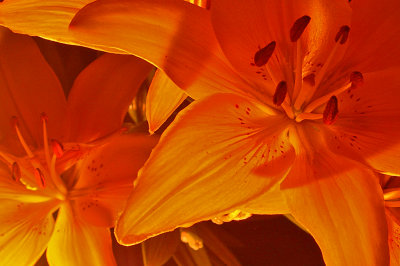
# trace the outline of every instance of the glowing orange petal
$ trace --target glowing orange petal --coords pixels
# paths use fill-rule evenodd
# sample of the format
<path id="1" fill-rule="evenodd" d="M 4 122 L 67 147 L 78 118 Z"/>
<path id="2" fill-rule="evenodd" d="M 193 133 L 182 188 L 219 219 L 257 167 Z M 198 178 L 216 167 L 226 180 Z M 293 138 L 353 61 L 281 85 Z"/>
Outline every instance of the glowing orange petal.
<path id="1" fill-rule="evenodd" d="M 384 210 L 382 192 L 376 175 L 368 168 L 352 160 L 329 153 L 324 149 L 311 154 L 305 154 L 298 156 L 289 174 L 281 186 L 291 212 L 295 219 L 309 231 L 321 249 L 326 265 L 389 265 L 389 259 L 387 237 L 387 228 Z"/>
<path id="2" fill-rule="evenodd" d="M 352 15 L 351 30 L 349 36 L 348 50 L 343 60 L 343 67 L 350 68 L 357 68 L 357 70 L 364 72 L 370 72 L 380 70 L 394 66 L 398 66 L 400 62 L 400 50 L 397 45 L 400 41 L 400 18 L 398 15 L 400 11 L 400 2 L 391 0 L 376 1 L 372 0 L 366 0 L 364 1 L 351 1 L 350 5 L 352 9 Z"/>
<path id="3" fill-rule="evenodd" d="M 364 74 L 364 83 L 361 88 L 352 90 L 341 94 L 338 98 L 339 102 L 339 112 L 337 122 L 324 130 L 326 134 L 326 143 L 330 146 L 332 150 L 338 153 L 363 162 L 367 161 L 372 167 L 381 172 L 400 174 L 400 111 L 399 107 L 400 99 L 400 93 L 399 89 L 400 83 L 399 68 L 390 70 Z"/>
<path id="4" fill-rule="evenodd" d="M 1 2 L 0 17 L 0 24 L 10 29 L 14 32 L 36 36 L 51 40 L 68 44 L 80 44 L 80 42 L 74 39 L 68 30 L 68 26 L 74 16 L 83 6 L 95 0 L 76 0 L 72 1 L 52 0 L 41 1 L 39 0 L 14 0 L 12 1 L 5 1 Z M 104 49 L 109 52 L 120 53 L 126 53 L 121 50 L 109 47 L 109 48 Z M 95 47 L 101 51 L 102 47 Z"/>
<path id="5" fill-rule="evenodd" d="M 54 223 L 52 216 L 52 208 L 56 206 L 52 202 L 36 203 L 24 203 L 12 200 L 2 199 L 0 201 L 1 206 L 0 225 L 0 265 L 34 265 L 46 249 L 47 244 L 53 231 Z"/>
<path id="6" fill-rule="evenodd" d="M 388 225 L 389 243 L 390 258 L 391 264 L 389 265 L 400 265 L 400 222 L 399 217 L 400 219 L 400 214 L 398 208 L 387 208 L 386 211 L 386 216 Z"/>
<path id="7" fill-rule="evenodd" d="M 95 266 L 106 265 L 116 265 L 112 252 L 111 237 L 109 229 L 107 228 L 96 227 L 89 225 L 80 219 L 80 217 L 75 214 L 69 205 L 64 205 L 59 211 L 53 235 L 48 245 L 47 254 L 47 259 L 50 265 L 91 265 Z"/>
<path id="8" fill-rule="evenodd" d="M 80 174 L 79 178 L 74 188 L 78 190 L 85 189 L 92 192 L 85 197 L 81 197 L 76 200 L 76 212 L 87 221 L 94 225 L 109 227 L 113 227 L 117 214 L 122 211 L 125 202 L 133 188 L 133 183 L 137 175 L 138 170 L 142 167 L 156 143 L 158 138 L 137 134 L 128 134 L 117 137 L 114 137 L 109 143 L 97 149 L 91 151 L 87 158 L 82 162 Z"/>
<path id="9" fill-rule="evenodd" d="M 149 88 L 149 89 L 146 101 L 146 115 L 149 125 L 149 129 L 150 133 L 154 133 L 170 116 L 176 109 L 188 96 L 178 87 L 161 71 L 158 69 Z"/>
<path id="10" fill-rule="evenodd" d="M 64 94 L 60 84 L 57 78 L 41 54 L 35 43 L 30 37 L 13 34 L 8 29 L 0 28 L 0 66 L 2 70 L 0 73 L 0 103 L 2 110 L 0 114 L 0 126 L 1 130 L 0 143 L 7 143 L 7 146 L 15 151 L 21 148 L 16 137 L 15 130 L 10 122 L 12 116 L 16 116 L 23 135 L 28 143 L 32 145 L 41 145 L 43 141 L 42 125 L 40 121 L 40 113 L 45 112 L 49 119 L 48 131 L 51 136 L 55 137 L 61 133 L 60 121 L 62 121 L 66 106 L 66 102 Z"/>
<path id="11" fill-rule="evenodd" d="M 181 243 L 180 238 L 179 231 L 175 229 L 175 231 L 163 234 L 149 239 L 142 243 L 143 256 L 143 260 L 145 265 L 163 265 L 172 257 L 176 250 L 177 246 Z"/>
<path id="12" fill-rule="evenodd" d="M 274 214 L 285 214 L 290 212 L 283 194 L 280 190 L 279 185 L 278 185 L 254 200 L 249 202 L 240 209 L 253 214 L 265 214 L 269 215 Z"/>
<path id="13" fill-rule="evenodd" d="M 121 243 L 128 244 L 139 242 L 155 234 L 172 230 L 178 226 L 211 218 L 237 209 L 267 191 L 270 187 L 283 176 L 261 176 L 254 173 L 253 169 L 276 157 L 285 156 L 290 147 L 285 130 L 288 121 L 280 116 L 271 116 L 243 98 L 230 94 L 218 94 L 203 100 L 194 102 L 181 112 L 163 136 L 139 175 L 138 182 L 125 210 L 116 227 L 116 235 Z"/>
<path id="14" fill-rule="evenodd" d="M 236 88 L 244 85 L 228 65 L 219 47 L 213 32 L 208 11 L 183 1 L 169 0 L 155 0 L 151 1 L 141 0 L 136 1 L 124 0 L 100 0 L 88 5 L 77 14 L 71 23 L 71 30 L 77 38 L 85 43 L 118 48 L 138 56 L 144 58 L 161 69 L 181 88 L 185 90 L 193 98 L 199 98 L 217 92 L 231 91 Z"/>
<path id="15" fill-rule="evenodd" d="M 136 57 L 125 55 L 121 55 L 105 54 L 91 64 L 78 76 L 70 93 L 68 99 L 68 110 L 67 117 L 69 124 L 68 129 L 70 132 L 69 139 L 77 141 L 88 141 L 100 138 L 117 130 L 121 127 L 125 115 L 131 102 L 140 86 L 151 70 L 152 66 L 146 62 Z"/>
<path id="16" fill-rule="evenodd" d="M 297 19 L 308 15 L 311 19 L 298 41 L 301 42 L 303 55 L 305 59 L 303 73 L 311 72 L 318 70 L 316 66 L 325 60 L 335 43 L 334 38 L 340 26 L 347 24 L 350 19 L 350 9 L 346 1 L 285 0 L 278 1 L 270 0 L 259 0 L 239 1 L 233 5 L 231 0 L 214 1 L 211 5 L 212 21 L 216 35 L 225 54 L 235 68 L 242 75 L 253 82 L 258 90 L 273 96 L 275 85 L 265 86 L 268 82 L 272 84 L 271 78 L 275 84 L 285 79 L 289 84 L 293 84 L 291 80 L 287 80 L 291 76 L 285 71 L 294 71 L 285 65 L 296 60 L 293 56 L 296 45 L 290 39 L 290 31 Z M 276 42 L 276 46 L 270 59 L 262 64 L 257 63 L 261 51 L 272 42 Z M 288 92 L 293 93 L 291 85 Z M 261 92 L 260 97 L 265 97 Z M 273 77 L 269 76 L 273 72 Z"/>

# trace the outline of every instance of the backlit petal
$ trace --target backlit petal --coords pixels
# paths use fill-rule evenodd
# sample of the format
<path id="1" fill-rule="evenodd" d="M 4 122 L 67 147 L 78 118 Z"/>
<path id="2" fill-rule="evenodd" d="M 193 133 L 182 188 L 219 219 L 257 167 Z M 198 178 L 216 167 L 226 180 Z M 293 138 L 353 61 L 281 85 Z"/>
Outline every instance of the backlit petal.
<path id="1" fill-rule="evenodd" d="M 170 116 L 176 109 L 187 97 L 186 93 L 182 90 L 160 70 L 157 70 L 155 75 L 149 88 L 146 101 L 146 115 L 149 125 L 149 129 L 150 133 L 154 133 Z"/>
<path id="2" fill-rule="evenodd" d="M 40 258 L 45 249 L 53 231 L 54 223 L 52 216 L 52 209 L 55 204 L 50 202 L 42 203 L 24 203 L 7 199 L 0 199 L 1 208 L 0 223 L 0 265 L 34 265 L 36 261 Z"/>
<path id="3" fill-rule="evenodd" d="M 295 62 L 294 53 L 296 49 L 296 44 L 290 40 L 290 30 L 296 20 L 304 16 L 309 16 L 311 20 L 300 40 L 304 59 L 303 68 L 303 73 L 310 73 L 315 70 L 319 70 L 317 65 L 325 60 L 335 43 L 334 38 L 340 26 L 348 24 L 350 17 L 350 9 L 346 1 L 293 0 L 261 0 L 239 1 L 233 5 L 231 0 L 214 1 L 211 6 L 212 20 L 216 35 L 225 54 L 232 64 L 239 72 L 253 83 L 254 89 L 261 91 L 260 97 L 266 94 L 273 95 L 276 84 L 282 80 L 286 80 L 290 86 L 289 90 L 290 94 L 293 88 L 291 87 L 293 75 L 291 67 Z M 257 67 L 255 63 L 255 54 L 275 40 L 276 44 L 275 51 L 266 66 Z"/>
<path id="4" fill-rule="evenodd" d="M 105 265 L 116 265 L 115 260 L 112 253 L 111 238 L 110 232 L 108 228 L 102 228 L 89 225 L 80 219 L 80 217 L 75 214 L 69 205 L 65 205 L 59 209 L 57 220 L 52 238 L 50 240 L 47 251 L 47 258 L 50 265 L 63 265 L 67 266 L 72 265 L 91 265 L 96 266 Z"/>
<path id="5" fill-rule="evenodd" d="M 18 151 L 21 147 L 16 137 L 15 129 L 12 126 L 11 120 L 12 116 L 16 116 L 23 135 L 27 142 L 32 145 L 41 145 L 43 141 L 42 124 L 40 118 L 41 113 L 44 112 L 48 115 L 48 129 L 50 137 L 58 137 L 61 133 L 60 121 L 62 121 L 66 106 L 66 102 L 64 94 L 60 84 L 54 73 L 42 56 L 34 41 L 29 37 L 15 34 L 6 29 L 2 28 L 0 30 L 0 105 L 2 110 L 0 113 L 0 143 L 5 144 L 14 151 Z"/>
<path id="6" fill-rule="evenodd" d="M 100 0 L 86 6 L 75 16 L 70 27 L 76 38 L 84 42 L 88 45 L 92 44 L 118 48 L 140 57 L 144 58 L 164 71 L 178 86 L 187 91 L 191 97 L 197 98 L 217 92 L 229 91 L 244 84 L 231 69 L 227 64 L 212 30 L 208 11 L 183 1 L 177 0 L 155 0 L 151 1 L 141 0 L 134 1 L 126 0 Z"/>
<path id="7" fill-rule="evenodd" d="M 387 208 L 386 211 L 386 215 L 388 226 L 389 242 L 389 246 L 391 266 L 396 266 L 400 265 L 400 222 L 399 217 L 400 219 L 400 213 L 398 209 L 399 208 Z"/>
<path id="8" fill-rule="evenodd" d="M 107 144 L 97 149 L 92 150 L 88 156 L 82 163 L 78 181 L 74 188 L 78 192 L 86 189 L 92 192 L 85 197 L 79 197 L 76 201 L 76 212 L 93 225 L 102 226 L 113 227 L 117 214 L 122 211 L 125 202 L 133 188 L 133 182 L 137 175 L 138 170 L 142 167 L 159 138 L 138 134 L 126 134 L 121 136 L 115 137 Z"/>
<path id="9" fill-rule="evenodd" d="M 269 187 L 282 178 L 282 175 L 260 176 L 252 171 L 258 167 L 277 158 L 286 156 L 292 149 L 287 140 L 286 129 L 288 121 L 279 115 L 269 115 L 247 100 L 231 94 L 218 94 L 203 100 L 195 101 L 182 111 L 166 131 L 139 175 L 138 183 L 128 201 L 128 205 L 117 224 L 116 235 L 120 243 L 131 244 L 142 241 L 153 235 L 172 230 L 178 226 L 207 219 L 233 211 L 267 191 Z"/>
<path id="10" fill-rule="evenodd" d="M 338 98 L 339 104 L 339 112 L 337 122 L 323 130 L 326 132 L 326 141 L 333 151 L 369 164 L 377 170 L 398 175 L 400 174 L 400 111 L 399 107 L 400 99 L 400 93 L 399 89 L 400 85 L 400 68 L 367 74 L 364 75 L 364 85 L 358 89 L 342 93 Z"/>
<path id="11" fill-rule="evenodd" d="M 2 1 L 0 7 L 0 25 L 10 28 L 14 32 L 36 36 L 51 40 L 68 44 L 81 44 L 80 42 L 75 40 L 68 30 L 68 27 L 73 17 L 78 11 L 80 8 L 95 0 L 74 0 L 70 1 L 54 0 L 48 0 L 44 1 L 36 0 L 15 0 L 11 1 Z M 114 48 L 109 47 L 104 50 L 109 52 L 124 53 L 124 52 Z M 102 50 L 101 46 L 96 48 Z"/>
<path id="12" fill-rule="evenodd" d="M 350 68 L 357 68 L 358 71 L 367 72 L 381 70 L 390 67 L 399 65 L 400 59 L 400 50 L 398 44 L 400 41 L 400 18 L 398 15 L 400 11 L 400 2 L 391 0 L 373 1 L 375 0 L 367 0 L 361 1 L 350 1 L 352 12 L 351 30 L 349 36 L 349 46 L 343 61 L 344 65 Z"/>
<path id="13" fill-rule="evenodd" d="M 379 184 L 377 176 L 370 170 L 364 166 L 354 161 L 328 152 L 324 149 L 311 153 L 299 155 L 296 160 L 289 174 L 283 183 L 282 188 L 292 215 L 312 235 L 321 249 L 326 265 L 388 265 L 389 261 L 387 238 L 387 226 L 384 211 L 382 191 Z M 299 182 L 304 185 L 299 186 Z"/>
<path id="14" fill-rule="evenodd" d="M 70 140 L 86 142 L 100 138 L 121 128 L 124 117 L 132 100 L 136 94 L 137 90 L 148 75 L 152 66 L 146 62 L 133 56 L 123 55 L 105 54 L 88 66 L 77 78 L 69 95 L 68 100 L 67 120 Z"/>

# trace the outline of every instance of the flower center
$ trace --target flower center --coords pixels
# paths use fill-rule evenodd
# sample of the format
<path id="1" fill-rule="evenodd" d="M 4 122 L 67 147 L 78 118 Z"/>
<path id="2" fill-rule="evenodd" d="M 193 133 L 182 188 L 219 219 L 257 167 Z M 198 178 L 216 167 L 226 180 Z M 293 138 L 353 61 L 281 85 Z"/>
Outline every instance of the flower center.
<path id="1" fill-rule="evenodd" d="M 17 117 L 12 117 L 12 124 L 21 145 L 26 153 L 26 157 L 20 158 L 4 152 L 0 151 L 0 157 L 11 168 L 11 177 L 14 182 L 24 185 L 28 190 L 38 190 L 49 196 L 64 200 L 67 193 L 66 187 L 63 181 L 56 171 L 56 160 L 63 155 L 63 148 L 60 142 L 52 139 L 49 144 L 47 128 L 47 123 L 48 119 L 46 115 L 42 113 L 41 118 L 43 134 L 43 150 L 40 150 L 33 152 L 25 140 L 21 132 Z"/>
<path id="2" fill-rule="evenodd" d="M 286 72 L 286 79 L 278 82 L 272 99 L 274 104 L 282 109 L 286 113 L 288 117 L 298 122 L 305 120 L 320 120 L 327 125 L 333 124 L 337 119 L 339 113 L 339 109 L 337 96 L 346 91 L 356 89 L 363 84 L 363 75 L 359 72 L 354 72 L 350 74 L 348 82 L 339 88 L 326 93 L 326 94 L 315 99 L 314 95 L 317 90 L 322 89 L 321 83 L 327 75 L 327 73 L 339 51 L 347 41 L 350 30 L 350 27 L 346 25 L 340 27 L 334 39 L 335 43 L 318 73 L 314 74 L 303 75 L 303 66 L 304 54 L 302 48 L 301 38 L 311 20 L 309 16 L 305 15 L 295 21 L 289 32 L 290 39 L 293 44 L 293 58 L 292 69 Z M 267 70 L 272 78 L 274 76 L 266 65 L 274 52 L 275 47 L 280 44 L 273 41 L 256 52 L 254 58 L 254 65 L 258 67 L 266 66 Z M 293 88 L 292 94 L 288 92 L 288 87 Z M 325 106 L 324 108 L 319 108 Z"/>

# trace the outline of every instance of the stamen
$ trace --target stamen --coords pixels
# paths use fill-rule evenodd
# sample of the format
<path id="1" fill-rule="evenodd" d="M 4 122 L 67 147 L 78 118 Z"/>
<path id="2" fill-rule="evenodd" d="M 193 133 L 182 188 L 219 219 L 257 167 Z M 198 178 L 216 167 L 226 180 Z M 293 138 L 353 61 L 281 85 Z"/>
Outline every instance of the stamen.
<path id="1" fill-rule="evenodd" d="M 181 229 L 180 232 L 181 237 L 181 241 L 188 244 L 193 250 L 198 250 L 201 248 L 203 248 L 203 242 L 201 238 L 196 234 L 189 230 L 185 229 Z"/>
<path id="2" fill-rule="evenodd" d="M 352 72 L 350 76 L 351 88 L 351 89 L 355 89 L 361 87 L 363 85 L 364 81 L 362 73 L 355 71 L 356 72 Z"/>
<path id="3" fill-rule="evenodd" d="M 295 121 L 298 122 L 300 122 L 304 120 L 316 120 L 324 118 L 322 114 L 308 113 L 301 113 L 296 117 Z"/>
<path id="4" fill-rule="evenodd" d="M 21 170 L 17 162 L 13 162 L 12 167 L 12 179 L 17 182 L 19 182 L 21 178 Z"/>
<path id="5" fill-rule="evenodd" d="M 40 169 L 39 168 L 35 168 L 34 173 L 35 178 L 37 183 L 39 187 L 43 189 L 46 185 L 44 176 Z"/>
<path id="6" fill-rule="evenodd" d="M 258 67 L 264 66 L 269 60 L 273 53 L 275 49 L 276 43 L 277 42 L 273 41 L 267 45 L 263 48 L 259 50 L 255 53 L 254 60 L 255 65 Z"/>
<path id="7" fill-rule="evenodd" d="M 335 42 L 338 42 L 343 45 L 347 41 L 350 29 L 350 27 L 346 25 L 345 25 L 341 27 L 335 37 Z"/>
<path id="8" fill-rule="evenodd" d="M 303 78 L 303 87 L 300 91 L 299 94 L 296 99 L 294 106 L 296 110 L 300 110 L 301 107 L 306 100 L 310 100 L 312 97 L 316 89 L 315 84 L 315 74 L 310 74 Z"/>
<path id="9" fill-rule="evenodd" d="M 33 158 L 34 156 L 33 152 L 30 149 L 23 137 L 20 131 L 19 126 L 18 118 L 14 116 L 13 116 L 11 121 L 14 128 L 16 130 L 17 136 L 20 142 L 29 158 Z"/>
<path id="10" fill-rule="evenodd" d="M 302 17 L 296 20 L 290 30 L 290 38 L 292 42 L 296 42 L 299 39 L 309 23 L 311 19 L 310 17 L 305 15 L 305 16 Z"/>
<path id="11" fill-rule="evenodd" d="M 330 125 L 332 124 L 336 121 L 338 114 L 338 101 L 336 96 L 332 96 L 328 102 L 323 113 L 323 121 L 326 125 Z"/>
<path id="12" fill-rule="evenodd" d="M 57 156 L 55 157 L 60 158 L 62 157 L 64 153 L 64 149 L 61 143 L 54 139 L 52 139 L 51 142 L 52 147 L 53 151 L 53 153 Z"/>
<path id="13" fill-rule="evenodd" d="M 284 101 L 287 94 L 287 85 L 285 81 L 281 81 L 277 86 L 275 92 L 273 96 L 273 103 L 278 106 L 282 106 L 281 105 Z"/>

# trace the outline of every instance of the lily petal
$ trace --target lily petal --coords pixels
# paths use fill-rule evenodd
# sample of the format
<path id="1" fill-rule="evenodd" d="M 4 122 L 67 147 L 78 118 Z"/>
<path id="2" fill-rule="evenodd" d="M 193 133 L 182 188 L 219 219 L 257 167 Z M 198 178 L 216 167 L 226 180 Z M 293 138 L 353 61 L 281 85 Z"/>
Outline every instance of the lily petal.
<path id="1" fill-rule="evenodd" d="M 295 219 L 308 230 L 314 238 L 321 249 L 326 265 L 388 265 L 389 261 L 386 220 L 384 211 L 382 191 L 377 177 L 371 170 L 356 162 L 329 152 L 320 150 L 311 155 L 299 155 L 296 160 L 288 176 L 282 184 L 282 188 L 290 210 Z M 298 187 L 300 179 L 304 185 Z"/>
<path id="2" fill-rule="evenodd" d="M 186 93 L 182 90 L 160 70 L 157 70 L 155 75 L 149 88 L 146 100 L 146 115 L 149 125 L 149 130 L 152 135 L 172 114 L 187 97 Z"/>
<path id="3" fill-rule="evenodd" d="M 400 175 L 400 136 L 400 111 L 399 107 L 400 97 L 399 87 L 400 85 L 399 68 L 365 74 L 364 77 L 364 84 L 361 88 L 352 90 L 341 94 L 338 98 L 339 102 L 339 109 L 338 120 L 331 126 L 324 129 L 326 136 L 326 143 L 330 146 L 332 151 L 369 164 L 378 171 L 385 173 L 391 173 L 396 175 Z"/>
<path id="4" fill-rule="evenodd" d="M 350 20 L 350 9 L 346 1 L 289 0 L 276 1 L 272 0 L 259 0 L 239 1 L 233 5 L 231 0 L 214 1 L 211 6 L 212 21 L 216 35 L 225 54 L 235 68 L 245 77 L 253 83 L 253 88 L 259 91 L 260 97 L 265 97 L 265 94 L 272 96 L 275 90 L 275 85 L 285 79 L 290 85 L 293 70 L 288 67 L 296 60 L 293 56 L 297 44 L 290 41 L 290 30 L 296 20 L 304 16 L 309 16 L 311 19 L 300 40 L 302 48 L 302 57 L 305 58 L 303 73 L 310 73 L 319 70 L 316 66 L 325 60 L 335 43 L 334 38 L 340 26 L 348 24 Z M 255 61 L 255 54 L 273 41 L 277 42 L 274 52 L 267 65 L 256 66 Z M 288 87 L 290 94 L 293 88 Z"/>
<path id="5" fill-rule="evenodd" d="M 144 261 L 144 265 L 155 266 L 159 266 L 163 265 L 172 257 L 175 252 L 177 247 L 180 243 L 180 239 L 179 230 L 174 230 L 176 231 L 166 233 L 149 239 L 142 243 L 143 257 Z"/>
<path id="6" fill-rule="evenodd" d="M 386 209 L 386 214 L 388 226 L 389 240 L 390 261 L 392 266 L 400 265 L 400 226 L 399 222 L 400 214 L 399 210 L 396 208 L 388 208 L 390 209 Z"/>
<path id="7" fill-rule="evenodd" d="M 51 0 L 44 1 L 36 0 L 15 0 L 1 2 L 0 15 L 0 25 L 10 28 L 13 32 L 35 36 L 39 36 L 46 39 L 69 44 L 82 45 L 79 41 L 75 40 L 71 33 L 68 31 L 68 27 L 74 15 L 83 7 L 94 0 L 75 0 L 71 1 Z M 105 49 L 95 46 L 95 49 L 108 51 L 112 53 L 124 53 L 123 51 L 114 48 L 108 47 Z"/>
<path id="8" fill-rule="evenodd" d="M 137 186 L 129 199 L 125 211 L 118 221 L 115 233 L 119 242 L 125 244 L 133 244 L 160 233 L 172 230 L 179 226 L 204 220 L 239 209 L 243 205 L 265 193 L 272 185 L 280 180 L 283 176 L 261 176 L 253 173 L 253 169 L 270 161 L 277 157 L 284 157 L 291 148 L 287 140 L 286 129 L 288 120 L 278 115 L 269 115 L 247 100 L 232 94 L 217 94 L 206 99 L 194 102 L 182 111 L 166 131 L 139 175 Z"/>
<path id="9" fill-rule="evenodd" d="M 24 203 L 7 199 L 0 199 L 0 203 L 2 207 L 0 218 L 0 265 L 34 265 L 41 256 L 45 250 L 52 233 L 54 225 L 54 221 L 52 217 L 52 209 L 54 206 L 54 202 L 34 203 Z"/>
<path id="10" fill-rule="evenodd" d="M 109 229 L 96 227 L 89 225 L 80 219 L 69 205 L 64 205 L 59 209 L 57 220 L 53 234 L 48 245 L 47 254 L 47 258 L 50 265 L 91 265 L 95 266 L 99 265 L 116 265 L 115 260 L 112 253 L 111 236 Z"/>
<path id="11" fill-rule="evenodd" d="M 100 0 L 86 6 L 78 12 L 71 23 L 70 28 L 76 37 L 87 45 L 93 44 L 110 47 L 116 47 L 145 59 L 164 71 L 179 87 L 185 90 L 193 98 L 203 97 L 216 92 L 228 92 L 235 88 L 246 86 L 243 82 L 231 69 L 221 51 L 212 29 L 208 11 L 186 2 L 177 0 L 155 0 L 151 1 L 141 0 L 134 1 L 126 0 Z"/>
<path id="12" fill-rule="evenodd" d="M 343 60 L 345 66 L 352 68 L 356 68 L 357 71 L 367 72 L 376 71 L 395 66 L 399 66 L 400 58 L 400 50 L 397 45 L 400 41 L 400 19 L 398 15 L 400 11 L 400 2 L 391 0 L 376 1 L 372 0 L 367 0 L 363 1 L 353 1 L 349 3 L 352 9 L 352 14 L 351 31 L 349 35 L 349 46 Z"/>
<path id="13" fill-rule="evenodd" d="M 21 150 L 21 146 L 16 136 L 15 129 L 11 124 L 11 120 L 12 116 L 16 116 L 22 133 L 27 142 L 32 145 L 40 146 L 43 141 L 42 124 L 40 120 L 41 113 L 45 112 L 48 117 L 48 129 L 50 137 L 60 136 L 62 131 L 60 124 L 65 113 L 66 105 L 65 97 L 61 86 L 56 76 L 43 57 L 34 41 L 29 37 L 11 33 L 8 29 L 0 28 L 0 103 L 2 110 L 0 114 L 0 144 L 7 144 L 8 149 L 16 153 Z"/>
<path id="14" fill-rule="evenodd" d="M 122 210 L 126 200 L 133 189 L 133 183 L 137 175 L 138 170 L 141 168 L 149 156 L 152 149 L 157 144 L 158 138 L 140 134 L 127 134 L 115 137 L 107 144 L 97 149 L 91 151 L 87 158 L 82 163 L 81 170 L 78 181 L 74 187 L 73 191 L 92 191 L 85 197 L 79 197 L 76 201 L 76 212 L 88 222 L 97 226 L 113 227 L 116 217 Z"/>
<path id="15" fill-rule="evenodd" d="M 70 93 L 68 99 L 67 121 L 69 132 L 69 140 L 88 142 L 105 136 L 121 128 L 122 122 L 130 104 L 140 86 L 151 70 L 152 66 L 146 62 L 133 56 L 123 55 L 105 54 L 91 64 L 78 76 Z"/>

